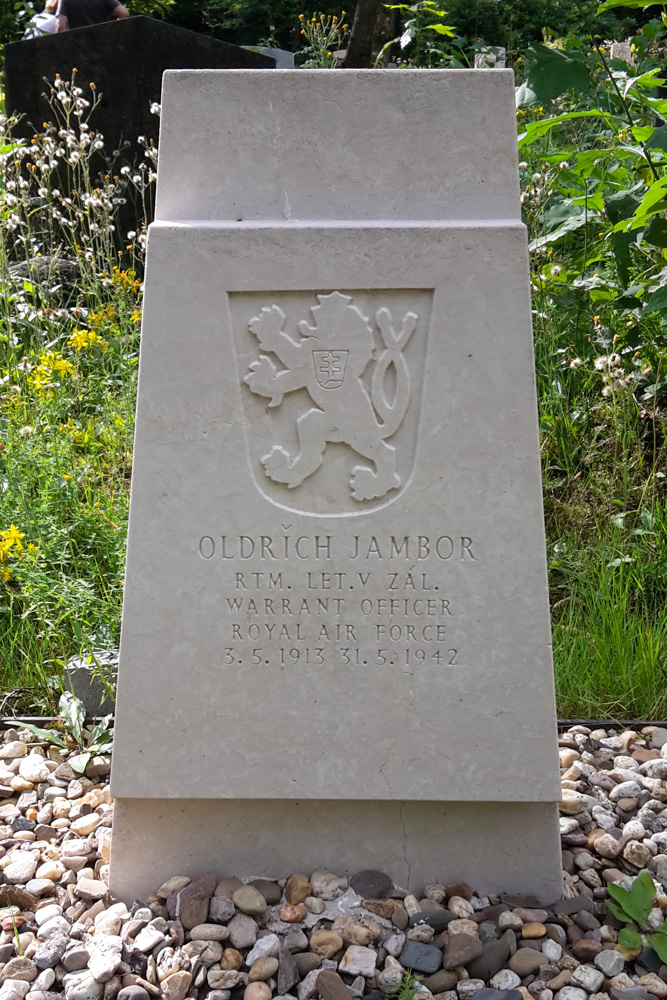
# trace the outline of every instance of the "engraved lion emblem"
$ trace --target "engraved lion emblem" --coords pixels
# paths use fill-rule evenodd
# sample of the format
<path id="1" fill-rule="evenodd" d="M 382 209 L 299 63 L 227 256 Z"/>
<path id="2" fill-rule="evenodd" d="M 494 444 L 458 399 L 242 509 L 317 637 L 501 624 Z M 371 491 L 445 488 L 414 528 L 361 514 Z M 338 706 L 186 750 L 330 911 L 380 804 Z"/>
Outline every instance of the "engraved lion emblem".
<path id="1" fill-rule="evenodd" d="M 377 350 L 373 325 L 352 302 L 351 297 L 338 292 L 317 296 L 319 304 L 310 308 L 313 322 L 300 321 L 295 338 L 285 331 L 286 316 L 277 304 L 264 308 L 247 324 L 263 352 L 243 380 L 252 392 L 269 399 L 269 407 L 280 406 L 285 393 L 305 388 L 315 405 L 297 417 L 299 452 L 293 455 L 277 442 L 261 460 L 267 478 L 295 489 L 323 463 L 327 442 L 344 442 L 373 465 L 355 465 L 351 470 L 351 495 L 358 501 L 380 498 L 403 483 L 397 471 L 396 447 L 388 441 L 401 425 L 410 401 L 410 377 L 402 351 L 416 328 L 418 317 L 413 311 L 404 314 L 400 331 L 396 331 L 389 309 L 378 309 L 375 319 L 383 347 Z M 392 399 L 387 398 L 387 373 L 394 368 Z M 365 386 L 361 376 L 372 362 L 372 370 Z M 283 367 L 278 367 L 270 355 Z"/>

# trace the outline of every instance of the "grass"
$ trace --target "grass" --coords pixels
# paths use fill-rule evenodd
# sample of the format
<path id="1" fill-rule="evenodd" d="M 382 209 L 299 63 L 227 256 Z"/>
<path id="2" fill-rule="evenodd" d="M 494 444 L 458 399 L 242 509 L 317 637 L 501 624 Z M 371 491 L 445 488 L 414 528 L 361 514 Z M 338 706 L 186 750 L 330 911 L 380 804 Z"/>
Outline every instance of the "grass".
<path id="1" fill-rule="evenodd" d="M 137 270 L 142 265 L 143 233 L 122 240 L 115 223 L 119 207 L 130 192 L 146 199 L 154 176 L 148 160 L 133 178 L 104 167 L 100 140 L 86 122 L 97 96 L 87 100 L 73 81 L 57 81 L 51 101 L 57 125 L 23 146 L 12 141 L 10 123 L 3 123 L 0 187 L 0 284 L 4 293 L 0 313 L 0 681 L 5 711 L 51 712 L 57 703 L 64 661 L 72 654 L 113 647 L 118 640 L 127 523 L 142 290 Z"/>
<path id="2" fill-rule="evenodd" d="M 62 664 L 72 654 L 111 648 L 118 643 L 132 452 L 144 237 L 141 231 L 126 238 L 114 228 L 120 202 L 131 195 L 147 204 L 153 179 L 154 153 L 150 149 L 141 171 L 116 175 L 110 166 L 98 177 L 100 151 L 86 117 L 94 108 L 71 82 L 58 82 L 51 98 L 60 123 L 26 147 L 17 147 L 5 122 L 0 140 L 0 471 L 0 712 L 52 713 L 62 686 Z M 645 305 L 667 267 L 667 250 L 638 240 L 621 275 L 611 215 L 601 198 L 636 184 L 636 158 L 623 125 L 575 120 L 523 150 L 522 181 L 525 215 L 534 249 L 531 259 L 546 528 L 558 706 L 561 717 L 656 719 L 667 716 L 667 548 L 667 449 L 663 405 L 667 347 L 666 315 Z M 566 210 L 586 202 L 586 223 L 552 239 Z M 543 119 L 549 112 L 540 107 L 524 113 L 523 123 Z M 592 172 L 586 156 L 598 147 L 605 154 Z M 553 112 L 581 106 L 573 95 Z M 656 150 L 656 163 L 662 172 L 665 155 Z M 649 127 L 651 108 L 637 121 Z"/>

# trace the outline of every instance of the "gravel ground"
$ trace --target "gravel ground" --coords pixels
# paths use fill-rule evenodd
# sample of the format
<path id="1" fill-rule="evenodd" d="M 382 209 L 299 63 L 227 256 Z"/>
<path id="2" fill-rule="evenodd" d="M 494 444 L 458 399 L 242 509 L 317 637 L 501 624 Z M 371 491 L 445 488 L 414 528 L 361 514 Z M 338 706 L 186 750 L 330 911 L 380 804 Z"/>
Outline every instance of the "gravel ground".
<path id="1" fill-rule="evenodd" d="M 365 996 L 380 1000 L 395 993 L 408 972 L 418 979 L 401 999 L 410 1000 L 415 991 L 448 1000 L 647 1000 L 667 998 L 667 968 L 647 943 L 633 951 L 618 944 L 620 923 L 607 912 L 608 883 L 629 887 L 644 868 L 654 880 L 657 895 L 645 925 L 649 931 L 664 923 L 667 908 L 667 729 L 650 726 L 637 733 L 574 726 L 560 737 L 563 899 L 546 906 L 528 898 L 479 896 L 473 886 L 460 882 L 424 886 L 413 896 L 380 871 L 359 872 L 348 880 L 326 870 L 293 874 L 286 882 L 260 878 L 244 884 L 227 871 L 211 872 L 194 879 L 179 873 L 129 908 L 110 897 L 107 886 L 113 807 L 108 787 L 109 757 L 93 757 L 84 776 L 76 776 L 67 760 L 71 753 L 43 745 L 27 731 L 8 730 L 0 747 L 0 1000 L 141 1000 L 267 1000 L 271 998 L 343 1000 Z"/>

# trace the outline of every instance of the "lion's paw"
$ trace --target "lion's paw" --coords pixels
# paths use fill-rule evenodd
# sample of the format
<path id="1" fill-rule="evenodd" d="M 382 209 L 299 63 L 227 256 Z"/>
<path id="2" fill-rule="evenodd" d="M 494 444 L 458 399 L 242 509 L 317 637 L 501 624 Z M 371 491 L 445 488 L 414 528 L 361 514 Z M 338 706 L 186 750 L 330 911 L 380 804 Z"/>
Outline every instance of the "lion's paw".
<path id="1" fill-rule="evenodd" d="M 265 470 L 266 475 L 275 482 L 283 483 L 289 485 L 298 485 L 293 480 L 295 478 L 291 468 L 291 456 L 281 445 L 275 445 L 269 454 L 262 459 L 262 464 Z"/>
<path id="2" fill-rule="evenodd" d="M 401 486 L 401 479 L 395 472 L 382 476 L 378 476 L 365 466 L 356 466 L 354 470 L 350 481 L 353 497 L 358 500 L 368 500 L 381 498 L 389 491 Z"/>

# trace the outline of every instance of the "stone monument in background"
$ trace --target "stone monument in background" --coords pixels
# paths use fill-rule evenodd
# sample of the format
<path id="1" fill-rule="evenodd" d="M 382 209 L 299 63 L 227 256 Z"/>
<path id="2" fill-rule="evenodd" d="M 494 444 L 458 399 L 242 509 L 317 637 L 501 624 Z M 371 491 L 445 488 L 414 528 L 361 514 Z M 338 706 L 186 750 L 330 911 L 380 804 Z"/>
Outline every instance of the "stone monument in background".
<path id="1" fill-rule="evenodd" d="M 282 876 L 323 867 L 342 874 L 379 866 L 405 887 L 464 878 L 480 892 L 529 892 L 548 902 L 560 896 L 559 791 L 526 237 L 520 217 L 513 78 L 510 71 L 173 71 L 165 74 L 156 221 L 150 229 L 112 788 L 116 800 L 111 890 L 128 900 L 176 872 Z"/>
<path id="2" fill-rule="evenodd" d="M 133 163 L 143 156 L 143 147 L 136 142 L 139 135 L 158 144 L 159 117 L 151 113 L 151 103 L 160 101 L 163 73 L 168 69 L 195 68 L 272 68 L 276 63 L 271 57 L 151 18 L 135 16 L 17 42 L 4 46 L 5 106 L 9 114 L 16 112 L 22 116 L 14 128 L 14 134 L 28 138 L 43 128 L 43 122 L 54 120 L 53 111 L 44 95 L 56 75 L 69 79 L 76 67 L 78 85 L 88 98 L 90 82 L 94 83 L 101 100 L 91 119 L 91 126 L 105 136 L 105 153 L 111 158 L 115 149 L 121 148 L 120 159 L 114 163 L 114 171 L 123 162 Z"/>

